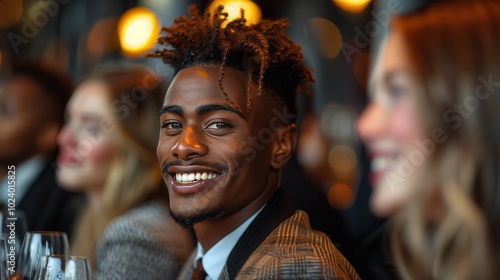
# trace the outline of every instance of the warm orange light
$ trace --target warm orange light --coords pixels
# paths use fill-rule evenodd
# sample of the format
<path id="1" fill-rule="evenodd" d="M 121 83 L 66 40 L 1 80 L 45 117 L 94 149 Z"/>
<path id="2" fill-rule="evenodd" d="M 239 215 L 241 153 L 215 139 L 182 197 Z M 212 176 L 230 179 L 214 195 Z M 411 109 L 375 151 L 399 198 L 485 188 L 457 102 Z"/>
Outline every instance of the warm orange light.
<path id="1" fill-rule="evenodd" d="M 260 9 L 258 5 L 253 2 L 249 0 L 214 0 L 210 5 L 208 9 L 213 13 L 219 5 L 224 5 L 224 12 L 228 12 L 228 17 L 223 26 L 227 25 L 227 23 L 232 21 L 238 18 L 240 18 L 241 14 L 241 9 L 245 10 L 245 17 L 247 21 L 247 25 L 255 24 L 259 22 L 262 18 L 262 14 Z"/>
<path id="2" fill-rule="evenodd" d="M 158 36 L 160 28 L 160 24 L 154 13 L 148 9 L 143 7 L 135 7 L 125 12 L 120 18 L 118 24 L 118 32 L 120 43 L 122 50 L 125 54 L 133 56 L 140 55 L 152 48 Z"/>
<path id="3" fill-rule="evenodd" d="M 23 1 L 17 0 L 2 0 L 0 3 L 0 29 L 5 29 L 13 26 L 17 24 L 21 18 L 23 11 Z"/>
<path id="4" fill-rule="evenodd" d="M 347 146 L 340 145 L 331 149 L 328 156 L 330 166 L 335 175 L 339 176 L 343 176 L 348 175 L 354 171 L 357 164 L 357 158 L 356 154 L 353 149 Z"/>
<path id="5" fill-rule="evenodd" d="M 96 56 L 100 56 L 106 53 L 110 53 L 119 49 L 119 41 L 117 33 L 117 29 L 118 19 L 113 17 L 102 19 L 95 24 L 90 31 L 88 36 L 87 43 L 87 48 L 90 53 Z"/>
<path id="6" fill-rule="evenodd" d="M 325 58 L 334 59 L 339 53 L 341 49 L 342 43 L 342 35 L 340 31 L 336 25 L 332 22 L 326 19 L 322 18 L 311 18 L 308 23 L 310 30 L 320 49 L 322 54 Z"/>
<path id="7" fill-rule="evenodd" d="M 327 194 L 327 199 L 330 205 L 331 206 L 337 209 L 345 209 L 352 205 L 354 198 L 354 193 L 351 187 L 346 184 L 338 183 L 331 186 Z"/>
<path id="8" fill-rule="evenodd" d="M 333 0 L 333 1 L 337 6 L 346 11 L 350 13 L 359 13 L 361 12 L 370 4 L 371 0 Z"/>
<path id="9" fill-rule="evenodd" d="M 369 52 L 363 52 L 356 55 L 353 66 L 354 76 L 359 85 L 366 89 L 367 87 L 369 72 L 371 57 Z"/>

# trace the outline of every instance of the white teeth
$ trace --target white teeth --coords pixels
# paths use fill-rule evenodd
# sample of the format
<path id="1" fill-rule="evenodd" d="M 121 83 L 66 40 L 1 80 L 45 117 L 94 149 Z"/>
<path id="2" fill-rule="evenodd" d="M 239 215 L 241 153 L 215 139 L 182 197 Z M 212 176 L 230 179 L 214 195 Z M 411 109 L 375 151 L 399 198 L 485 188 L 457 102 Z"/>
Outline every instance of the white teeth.
<path id="1" fill-rule="evenodd" d="M 373 159 L 371 163 L 372 170 L 376 171 L 379 170 L 384 170 L 389 165 L 390 161 L 389 159 L 382 157 L 376 157 L 378 158 Z"/>
<path id="2" fill-rule="evenodd" d="M 217 174 L 209 173 L 208 174 L 205 172 L 201 173 L 197 172 L 199 173 L 176 173 L 175 176 L 175 180 L 181 183 L 190 183 L 203 180 L 212 179 L 218 176 Z"/>

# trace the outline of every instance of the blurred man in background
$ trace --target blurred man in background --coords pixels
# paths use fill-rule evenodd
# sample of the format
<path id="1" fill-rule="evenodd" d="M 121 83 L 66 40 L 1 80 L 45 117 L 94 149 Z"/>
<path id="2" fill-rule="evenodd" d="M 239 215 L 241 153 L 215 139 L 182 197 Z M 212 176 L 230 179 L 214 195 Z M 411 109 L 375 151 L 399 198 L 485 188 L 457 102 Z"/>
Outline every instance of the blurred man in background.
<path id="1" fill-rule="evenodd" d="M 10 212 L 18 216 L 17 231 L 27 226 L 26 230 L 55 230 L 70 233 L 76 210 L 75 200 L 77 196 L 60 189 L 55 180 L 55 172 L 53 162 L 57 152 L 56 145 L 56 137 L 63 123 L 65 106 L 72 92 L 72 85 L 69 78 L 37 60 L 25 60 L 12 63 L 12 68 L 0 92 L 0 202 L 5 214 L 15 202 L 15 212 Z"/>

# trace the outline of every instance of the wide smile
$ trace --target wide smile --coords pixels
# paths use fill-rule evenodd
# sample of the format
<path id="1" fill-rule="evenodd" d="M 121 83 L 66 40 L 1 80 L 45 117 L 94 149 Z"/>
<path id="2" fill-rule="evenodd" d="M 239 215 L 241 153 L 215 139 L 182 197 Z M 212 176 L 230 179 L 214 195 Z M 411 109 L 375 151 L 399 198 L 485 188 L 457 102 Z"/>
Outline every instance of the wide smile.
<path id="1" fill-rule="evenodd" d="M 170 175 L 175 178 L 176 181 L 182 184 L 187 184 L 200 181 L 209 180 L 217 177 L 219 174 L 212 172 L 194 172 L 190 173 L 175 173 Z"/>
<path id="2" fill-rule="evenodd" d="M 168 172 L 170 179 L 171 186 L 173 191 L 180 194 L 189 194 L 198 192 L 212 185 L 217 181 L 220 180 L 222 173 L 214 170 L 210 170 L 202 168 L 174 166 L 174 167 L 169 168 Z"/>
<path id="3" fill-rule="evenodd" d="M 373 186 L 377 185 L 384 179 L 389 175 L 394 172 L 398 165 L 399 155 L 396 151 L 389 151 L 381 152 L 379 151 L 374 153 L 371 160 L 371 165 L 370 180 Z"/>

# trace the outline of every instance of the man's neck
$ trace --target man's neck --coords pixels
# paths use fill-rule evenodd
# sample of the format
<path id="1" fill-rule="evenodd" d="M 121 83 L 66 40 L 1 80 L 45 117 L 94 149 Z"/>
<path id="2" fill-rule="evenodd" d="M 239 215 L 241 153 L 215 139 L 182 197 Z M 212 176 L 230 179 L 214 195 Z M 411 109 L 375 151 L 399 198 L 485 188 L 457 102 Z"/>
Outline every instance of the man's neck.
<path id="1" fill-rule="evenodd" d="M 237 228 L 261 208 L 269 200 L 276 190 L 277 188 L 262 195 L 260 198 L 255 200 L 251 203 L 238 211 L 212 220 L 199 223 L 194 226 L 194 230 L 197 238 L 205 251 L 209 250 L 222 239 Z"/>

